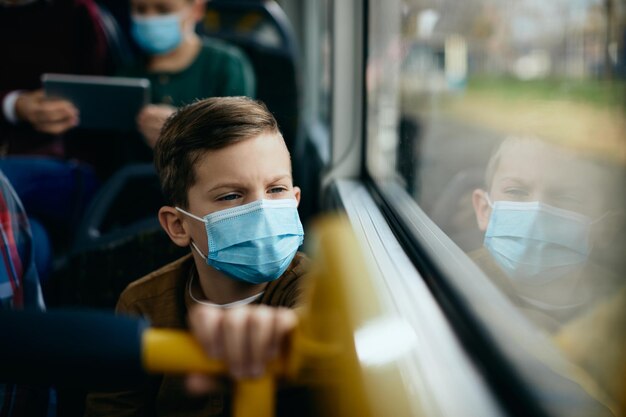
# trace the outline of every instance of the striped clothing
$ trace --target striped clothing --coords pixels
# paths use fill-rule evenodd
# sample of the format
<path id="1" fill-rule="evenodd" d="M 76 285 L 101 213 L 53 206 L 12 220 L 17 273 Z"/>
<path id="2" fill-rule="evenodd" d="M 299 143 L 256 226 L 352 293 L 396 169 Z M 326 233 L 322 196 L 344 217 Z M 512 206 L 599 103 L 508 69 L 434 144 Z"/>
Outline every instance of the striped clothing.
<path id="1" fill-rule="evenodd" d="M 4 174 L 0 173 L 0 309 L 30 309 L 34 308 L 44 310 L 44 305 L 38 275 L 34 262 L 34 255 L 32 249 L 32 238 L 27 217 L 20 201 Z"/>
<path id="2" fill-rule="evenodd" d="M 44 304 L 38 274 L 35 266 L 32 245 L 32 238 L 28 221 L 22 205 L 6 177 L 0 171 L 0 309 L 11 309 L 15 310 L 30 309 L 44 310 Z M 48 398 L 49 390 L 41 388 L 10 384 L 0 384 L 0 417 L 35 416 L 45 416 L 48 412 Z M 10 343 L 10 340 L 4 340 L 0 334 L 0 343 Z"/>

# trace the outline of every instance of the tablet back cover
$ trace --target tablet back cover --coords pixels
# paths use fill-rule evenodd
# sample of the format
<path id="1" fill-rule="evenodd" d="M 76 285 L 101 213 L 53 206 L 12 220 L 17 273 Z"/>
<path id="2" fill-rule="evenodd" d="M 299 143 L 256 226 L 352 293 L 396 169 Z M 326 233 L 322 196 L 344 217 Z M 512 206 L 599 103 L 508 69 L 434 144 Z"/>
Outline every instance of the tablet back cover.
<path id="1" fill-rule="evenodd" d="M 46 96 L 51 97 L 63 98 L 71 102 L 80 110 L 80 122 L 79 127 L 89 129 L 128 131 L 136 130 L 136 118 L 141 108 L 150 102 L 150 80 L 141 78 L 132 78 L 72 75 L 68 74 L 43 74 L 42 80 Z"/>

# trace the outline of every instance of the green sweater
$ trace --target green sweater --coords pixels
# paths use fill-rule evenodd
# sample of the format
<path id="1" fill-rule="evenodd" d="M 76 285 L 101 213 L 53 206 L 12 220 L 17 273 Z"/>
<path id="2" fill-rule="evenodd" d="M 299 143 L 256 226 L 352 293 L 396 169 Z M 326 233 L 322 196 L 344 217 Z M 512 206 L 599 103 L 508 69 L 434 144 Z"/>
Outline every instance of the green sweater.
<path id="1" fill-rule="evenodd" d="M 252 67 L 245 55 L 238 48 L 216 39 L 203 38 L 200 53 L 190 66 L 180 72 L 148 72 L 142 62 L 117 72 L 119 76 L 139 78 L 148 78 L 151 83 L 151 103 L 156 104 L 168 104 L 177 107 L 191 103 L 197 99 L 219 96 L 255 96 L 255 79 Z"/>

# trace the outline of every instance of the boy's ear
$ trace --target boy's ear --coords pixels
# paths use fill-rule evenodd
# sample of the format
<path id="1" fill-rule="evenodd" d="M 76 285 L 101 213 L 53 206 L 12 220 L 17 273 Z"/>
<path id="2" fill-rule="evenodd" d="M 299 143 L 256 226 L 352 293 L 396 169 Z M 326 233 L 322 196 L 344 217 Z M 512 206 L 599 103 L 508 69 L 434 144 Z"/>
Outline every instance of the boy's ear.
<path id="1" fill-rule="evenodd" d="M 183 247 L 189 246 L 191 242 L 191 238 L 183 226 L 183 224 L 178 211 L 174 208 L 170 206 L 162 206 L 158 213 L 159 222 L 172 241 L 177 245 Z"/>
<path id="2" fill-rule="evenodd" d="M 198 22 L 204 18 L 206 11 L 206 1 L 204 0 L 194 0 L 193 8 L 192 9 L 193 17 L 195 22 Z"/>
<path id="3" fill-rule="evenodd" d="M 297 200 L 298 206 L 300 201 L 301 195 L 301 190 L 299 187 L 295 186 L 293 188 L 295 199 Z"/>
<path id="4" fill-rule="evenodd" d="M 491 208 L 487 200 L 486 195 L 486 191 L 479 189 L 475 189 L 472 194 L 472 202 L 476 217 L 478 227 L 481 232 L 485 232 L 487 228 L 488 223 L 491 212 Z"/>

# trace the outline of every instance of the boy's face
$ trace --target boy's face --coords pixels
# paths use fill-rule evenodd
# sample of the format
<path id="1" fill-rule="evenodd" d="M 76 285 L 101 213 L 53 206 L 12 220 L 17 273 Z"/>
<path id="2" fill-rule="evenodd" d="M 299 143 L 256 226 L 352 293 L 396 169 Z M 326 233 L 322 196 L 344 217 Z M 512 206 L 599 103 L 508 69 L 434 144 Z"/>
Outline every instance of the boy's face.
<path id="1" fill-rule="evenodd" d="M 580 213 L 595 219 L 603 214 L 603 186 L 601 170 L 588 162 L 551 146 L 531 142 L 518 144 L 503 152 L 494 173 L 488 195 L 492 201 L 510 201 L 527 202 L 538 201 L 556 207 Z M 487 227 L 491 211 L 483 192 L 474 194 L 474 202 L 479 228 L 484 232 Z"/>
<path id="2" fill-rule="evenodd" d="M 276 134 L 262 134 L 262 135 L 242 141 L 218 150 L 208 151 L 200 157 L 194 168 L 196 181 L 188 192 L 188 206 L 187 211 L 200 217 L 218 211 L 250 203 L 262 199 L 300 199 L 300 189 L 293 186 L 289 153 L 282 138 Z M 206 234 L 201 223 L 191 219 L 192 237 L 206 254 Z M 185 215 L 182 221 L 189 221 Z"/>

